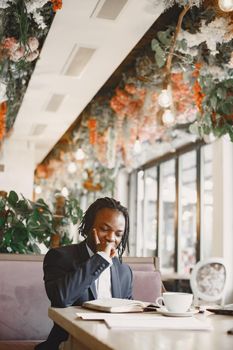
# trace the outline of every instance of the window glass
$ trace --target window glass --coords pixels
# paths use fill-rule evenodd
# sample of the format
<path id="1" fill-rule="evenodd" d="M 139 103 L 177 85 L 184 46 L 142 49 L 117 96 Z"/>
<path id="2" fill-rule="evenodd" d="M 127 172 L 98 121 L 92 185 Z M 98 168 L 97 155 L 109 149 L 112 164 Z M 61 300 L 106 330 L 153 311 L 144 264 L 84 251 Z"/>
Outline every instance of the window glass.
<path id="1" fill-rule="evenodd" d="M 130 256 L 148 256 L 159 255 L 161 270 L 163 274 L 175 272 L 178 266 L 178 273 L 189 273 L 191 267 L 197 262 L 197 256 L 203 258 L 211 256 L 211 244 L 213 232 L 213 146 L 211 144 L 201 147 L 200 164 L 197 164 L 197 149 L 178 156 L 177 161 L 178 168 L 176 165 L 176 160 L 172 159 L 150 167 L 145 170 L 136 170 L 130 176 L 129 200 L 130 216 Z M 197 241 L 197 219 L 198 215 L 197 208 L 197 201 L 200 197 L 200 242 Z M 197 178 L 197 165 L 200 166 L 201 179 Z M 176 228 L 178 233 L 177 250 L 177 255 L 176 252 Z M 200 193 L 197 193 L 197 184 L 200 180 Z M 200 246 L 201 251 L 197 250 Z M 176 199 L 176 192 L 178 196 Z"/>
<path id="2" fill-rule="evenodd" d="M 161 268 L 162 272 L 167 273 L 174 272 L 175 245 L 175 161 L 173 158 L 172 160 L 165 162 L 161 165 L 161 180 L 160 189 L 161 193 L 160 206 L 160 213 L 161 221 L 159 230 L 160 234 L 159 239 L 160 245 L 159 252 L 160 250 Z"/>
<path id="3" fill-rule="evenodd" d="M 190 268 L 196 263 L 196 250 L 197 236 L 196 232 L 197 198 L 197 194 L 196 179 L 197 175 L 196 164 L 196 151 L 192 151 L 185 154 L 180 157 L 180 178 L 181 176 L 180 185 L 180 196 L 179 237 L 179 245 L 178 249 L 179 253 L 179 260 L 178 264 L 180 272 L 186 273 L 190 272 Z"/>
<path id="4" fill-rule="evenodd" d="M 130 175 L 129 180 L 129 216 L 130 224 L 129 245 L 129 252 L 131 256 L 136 256 L 137 235 L 137 210 L 136 212 L 137 204 L 137 173 L 133 171 Z M 128 251 L 124 253 L 128 255 Z"/>
<path id="5" fill-rule="evenodd" d="M 140 170 L 137 174 L 137 226 L 136 231 L 137 229 L 136 240 L 136 255 L 139 256 L 143 256 L 144 250 L 144 246 L 143 242 L 144 238 L 144 212 L 143 208 L 144 198 L 144 171 Z"/>
<path id="6" fill-rule="evenodd" d="M 144 256 L 155 256 L 156 252 L 156 243 L 157 221 L 157 167 L 153 167 L 145 170 L 144 186 L 144 190 L 145 194 L 144 199 L 144 241 L 143 239 L 144 245 Z"/>
<path id="7" fill-rule="evenodd" d="M 203 213 L 201 222 L 202 222 L 201 236 L 202 236 L 201 244 L 202 248 L 202 254 L 201 258 L 205 258 L 211 256 L 211 247 L 213 228 L 213 165 L 212 161 L 213 155 L 213 146 L 210 144 L 202 148 L 203 170 L 203 189 L 202 196 L 203 200 L 202 205 L 202 213 Z"/>

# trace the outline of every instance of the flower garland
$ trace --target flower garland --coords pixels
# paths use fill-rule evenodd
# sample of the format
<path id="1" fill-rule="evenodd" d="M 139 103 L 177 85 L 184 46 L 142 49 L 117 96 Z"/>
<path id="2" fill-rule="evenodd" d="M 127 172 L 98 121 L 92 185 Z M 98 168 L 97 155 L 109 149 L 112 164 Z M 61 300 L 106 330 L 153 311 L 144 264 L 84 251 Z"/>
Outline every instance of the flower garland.
<path id="1" fill-rule="evenodd" d="M 31 75 L 35 66 L 35 63 L 39 56 L 40 51 L 49 29 L 56 11 L 62 8 L 62 0 L 0 0 L 1 31 L 2 35 L 0 38 L 0 85 L 1 89 L 0 96 L 0 103 L 4 102 L 7 106 L 4 118 L 5 121 L 0 123 L 0 129 L 1 141 L 8 134 L 14 123 Z"/>
<path id="2" fill-rule="evenodd" d="M 135 64 L 129 73 L 125 72 L 119 83 L 112 91 L 108 89 L 108 95 L 97 95 L 80 117 L 76 127 L 66 135 L 74 151 L 80 146 L 85 154 L 85 160 L 79 160 L 75 161 L 77 168 L 74 174 L 67 174 L 67 167 L 70 161 L 74 159 L 74 155 L 63 139 L 46 160 L 45 164 L 48 169 L 54 168 L 53 172 L 45 181 L 44 189 L 61 188 L 64 183 L 70 183 L 70 190 L 77 194 L 97 192 L 101 194 L 114 186 L 114 178 L 121 166 L 125 167 L 129 171 L 138 165 L 138 157 L 134 151 L 134 145 L 136 140 L 140 142 L 142 147 L 141 159 L 152 149 L 155 150 L 157 145 L 161 143 L 172 146 L 179 137 L 185 137 L 188 141 L 194 140 L 189 130 L 202 137 L 212 132 L 218 137 L 226 133 L 232 137 L 233 123 L 233 52 L 232 23 L 229 17 L 219 17 L 213 9 L 205 8 L 197 9 L 193 7 L 204 2 L 200 1 L 183 1 L 167 1 L 167 7 L 176 4 L 183 6 L 190 6 L 190 10 L 184 13 L 177 30 L 177 21 L 170 22 L 168 27 L 158 31 L 151 44 L 154 62 L 151 55 L 145 54 L 135 60 Z M 171 108 L 174 112 L 175 119 L 172 125 L 165 125 L 162 119 L 162 109 L 158 102 L 163 85 L 167 78 L 172 94 L 172 104 Z M 62 176 L 57 174 L 57 168 L 62 172 Z M 52 163 L 59 158 L 61 163 Z M 177 37 L 174 41 L 174 35 L 177 31 Z M 43 186 L 43 179 L 39 179 Z"/>
<path id="3" fill-rule="evenodd" d="M 196 121 L 190 128 L 190 131 L 202 137 L 211 133 L 218 137 L 228 134 L 233 142 L 233 128 L 231 115 L 233 112 L 233 106 L 231 96 L 232 90 L 231 86 L 233 72 L 231 64 L 233 45 L 233 39 L 232 16 L 218 17 L 214 7 L 210 8 L 205 8 L 201 15 L 196 14 L 196 18 L 190 17 L 188 12 L 185 14 L 174 30 L 169 29 L 163 32 L 159 32 L 156 38 L 152 42 L 152 48 L 155 52 L 155 57 L 158 68 L 164 69 L 165 74 L 163 80 L 167 85 L 171 78 L 171 73 L 182 70 L 185 71 L 186 78 L 193 91 L 193 100 L 198 110 L 195 117 Z M 184 1 L 184 9 L 192 4 L 188 1 Z M 222 96 L 228 96 L 227 100 Z M 191 30 L 184 30 L 188 27 Z M 212 117 L 216 115 L 216 120 Z"/>

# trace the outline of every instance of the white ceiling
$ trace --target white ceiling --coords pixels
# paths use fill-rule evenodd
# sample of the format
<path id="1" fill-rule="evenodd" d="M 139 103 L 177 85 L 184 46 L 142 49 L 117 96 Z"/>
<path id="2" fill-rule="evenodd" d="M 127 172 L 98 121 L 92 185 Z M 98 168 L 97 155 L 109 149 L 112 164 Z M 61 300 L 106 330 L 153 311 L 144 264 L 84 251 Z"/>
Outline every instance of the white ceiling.
<path id="1" fill-rule="evenodd" d="M 145 0 L 63 0 L 63 7 L 56 15 L 41 52 L 40 58 L 37 63 L 15 123 L 11 141 L 18 140 L 28 140 L 34 143 L 36 151 L 35 159 L 36 163 L 41 162 L 55 144 L 75 120 L 90 101 L 145 33 L 159 16 L 163 9 L 163 1 Z M 71 76 L 65 74 L 69 64 L 69 60 L 75 54 L 74 49 L 79 50 L 83 59 L 89 54 L 90 59 L 78 76 Z M 111 9 L 114 9 L 114 3 L 119 6 L 119 2 L 126 3 L 115 20 L 97 18 L 98 12 L 106 1 L 112 1 Z"/>

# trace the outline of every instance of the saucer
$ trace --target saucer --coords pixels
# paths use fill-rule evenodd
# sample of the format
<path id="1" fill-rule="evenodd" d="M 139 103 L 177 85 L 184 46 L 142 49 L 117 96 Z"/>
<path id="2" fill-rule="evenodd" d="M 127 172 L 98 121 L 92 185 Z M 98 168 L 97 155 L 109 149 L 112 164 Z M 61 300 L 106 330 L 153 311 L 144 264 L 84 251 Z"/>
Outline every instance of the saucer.
<path id="1" fill-rule="evenodd" d="M 174 312 L 168 311 L 168 310 L 164 308 L 160 308 L 160 310 L 158 307 L 157 312 L 165 316 L 174 317 L 190 317 L 199 312 L 196 310 L 192 310 L 194 309 L 184 312 Z"/>

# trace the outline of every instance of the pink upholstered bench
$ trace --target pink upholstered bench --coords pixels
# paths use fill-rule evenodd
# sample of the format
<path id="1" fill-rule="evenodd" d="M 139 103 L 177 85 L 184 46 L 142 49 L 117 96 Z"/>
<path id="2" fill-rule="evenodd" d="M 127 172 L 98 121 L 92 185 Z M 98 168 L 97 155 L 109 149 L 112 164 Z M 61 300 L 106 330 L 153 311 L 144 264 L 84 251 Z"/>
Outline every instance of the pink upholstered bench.
<path id="1" fill-rule="evenodd" d="M 47 315 L 49 302 L 45 292 L 43 280 L 43 256 L 35 256 L 8 254 L 0 254 L 0 274 L 1 278 L 0 283 L 0 350 L 32 350 L 36 344 L 47 338 L 52 325 Z M 133 271 L 134 282 L 133 283 L 133 295 L 135 299 L 154 302 L 161 292 L 161 278 L 160 273 L 156 268 L 154 259 L 150 258 L 123 258 L 124 262 L 129 264 Z"/>
<path id="2" fill-rule="evenodd" d="M 161 294 L 162 288 L 163 290 L 163 285 L 161 279 L 161 275 L 159 269 L 159 258 L 155 257 L 124 257 L 123 262 L 127 264 L 131 267 L 133 274 L 133 298 L 137 300 L 147 301 L 153 303 Z"/>
<path id="3" fill-rule="evenodd" d="M 52 326 L 52 323 L 47 316 L 48 308 L 50 304 L 45 292 L 43 280 L 43 267 L 42 269 L 43 256 L 33 256 L 9 254 L 0 254 L 0 274 L 1 278 L 0 283 L 0 350 L 26 350 L 33 349 L 36 343 L 38 343 L 42 340 L 46 339 Z"/>

